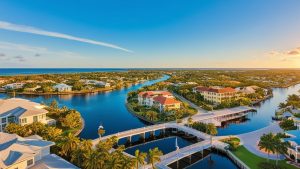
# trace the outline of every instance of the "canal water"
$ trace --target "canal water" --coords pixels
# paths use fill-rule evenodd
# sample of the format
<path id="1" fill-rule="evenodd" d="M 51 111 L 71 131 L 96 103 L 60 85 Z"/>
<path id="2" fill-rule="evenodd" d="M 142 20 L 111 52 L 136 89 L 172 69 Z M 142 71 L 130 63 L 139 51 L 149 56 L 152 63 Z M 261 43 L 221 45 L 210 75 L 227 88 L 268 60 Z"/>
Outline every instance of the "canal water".
<path id="1" fill-rule="evenodd" d="M 105 135 L 107 135 L 131 129 L 145 126 L 146 124 L 131 114 L 127 109 L 125 105 L 128 92 L 136 90 L 144 86 L 151 85 L 158 82 L 166 80 L 170 77 L 168 76 L 164 76 L 161 78 L 156 80 L 148 81 L 142 84 L 138 84 L 130 87 L 112 91 L 108 92 L 91 94 L 85 95 L 63 95 L 41 96 L 37 96 L 21 95 L 16 97 L 28 99 L 38 103 L 45 102 L 50 102 L 54 99 L 57 100 L 60 106 L 64 105 L 71 108 L 78 110 L 81 114 L 85 122 L 85 126 L 83 130 L 80 135 L 81 138 L 90 139 L 94 139 L 98 137 L 97 130 L 100 124 L 102 124 L 106 131 Z M 8 97 L 4 94 L 0 94 L 0 98 L 5 98 Z"/>
<path id="2" fill-rule="evenodd" d="M 37 102 L 49 102 L 56 99 L 61 106 L 65 105 L 71 108 L 78 110 L 81 114 L 85 121 L 85 126 L 80 135 L 81 138 L 94 139 L 98 137 L 97 130 L 98 126 L 102 124 L 106 131 L 105 135 L 136 128 L 146 126 L 146 124 L 131 114 L 127 109 L 125 105 L 128 92 L 136 90 L 144 86 L 153 84 L 168 79 L 168 75 L 161 78 L 161 79 L 149 81 L 143 84 L 140 84 L 119 90 L 116 90 L 109 92 L 95 94 L 83 95 L 41 96 L 16 96 L 18 97 L 25 98 Z M 272 117 L 280 102 L 284 102 L 289 94 L 297 94 L 300 88 L 300 84 L 287 88 L 277 88 L 273 89 L 274 96 L 257 106 L 257 112 L 248 115 L 247 120 L 238 124 L 234 123 L 229 123 L 223 128 L 218 129 L 218 135 L 229 135 L 245 133 L 259 129 L 268 126 L 272 121 L 271 117 Z M 126 151 L 131 154 L 138 148 L 143 151 L 147 151 L 151 148 L 158 147 L 166 153 L 175 150 L 175 137 L 170 137 L 170 138 L 146 144 L 132 148 L 128 148 Z M 189 167 L 190 168 L 235 168 L 233 163 L 227 158 L 221 155 L 212 153 L 212 158 L 215 159 L 213 164 L 207 163 L 205 159 Z M 190 143 L 183 139 L 178 138 L 178 144 L 182 147 L 189 145 Z M 0 94 L 0 98 L 6 98 L 6 94 Z"/>
<path id="3" fill-rule="evenodd" d="M 235 123 L 230 123 L 226 124 L 223 128 L 219 128 L 218 131 L 218 135 L 233 135 L 245 133 L 253 131 L 267 126 L 271 123 L 272 123 L 272 118 L 270 117 L 274 116 L 275 112 L 278 107 L 279 103 L 283 102 L 287 99 L 288 95 L 295 94 L 300 94 L 298 91 L 300 90 L 300 84 L 286 88 L 274 88 L 273 91 L 273 97 L 260 103 L 259 105 L 255 106 L 258 112 L 250 113 L 247 116 L 245 121 L 244 119 L 241 123 L 237 123 L 237 121 L 232 121 Z"/>

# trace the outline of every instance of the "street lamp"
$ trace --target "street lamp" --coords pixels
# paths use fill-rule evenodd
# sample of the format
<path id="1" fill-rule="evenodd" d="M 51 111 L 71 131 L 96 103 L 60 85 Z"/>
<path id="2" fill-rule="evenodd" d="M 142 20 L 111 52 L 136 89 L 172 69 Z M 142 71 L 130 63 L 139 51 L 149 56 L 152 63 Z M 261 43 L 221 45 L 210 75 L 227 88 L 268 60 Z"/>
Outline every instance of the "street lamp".
<path id="1" fill-rule="evenodd" d="M 98 131 L 99 138 L 100 140 L 101 136 L 103 136 L 105 132 L 104 127 L 100 124 L 98 128 Z"/>

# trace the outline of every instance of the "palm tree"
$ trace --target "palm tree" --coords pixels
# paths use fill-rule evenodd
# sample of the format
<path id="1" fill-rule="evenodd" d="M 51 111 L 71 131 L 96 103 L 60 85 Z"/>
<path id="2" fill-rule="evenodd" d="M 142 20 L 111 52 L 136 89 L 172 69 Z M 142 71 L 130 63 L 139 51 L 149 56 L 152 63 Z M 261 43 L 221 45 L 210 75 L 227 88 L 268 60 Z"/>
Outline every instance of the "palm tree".
<path id="1" fill-rule="evenodd" d="M 91 151 L 87 156 L 87 157 L 83 162 L 83 164 L 84 168 L 89 169 L 96 169 L 103 168 L 105 163 L 104 159 L 103 159 L 98 151 Z"/>
<path id="2" fill-rule="evenodd" d="M 284 103 L 280 103 L 278 107 L 281 109 L 285 108 L 286 106 L 286 104 Z"/>
<path id="3" fill-rule="evenodd" d="M 146 113 L 147 119 L 148 117 L 151 121 L 155 121 L 157 119 L 158 113 L 154 111 L 147 111 Z"/>
<path id="4" fill-rule="evenodd" d="M 154 165 L 155 163 L 160 161 L 160 156 L 164 155 L 163 154 L 162 151 L 160 151 L 157 147 L 153 149 L 149 149 L 148 156 L 149 163 L 151 163 L 153 169 L 155 168 Z"/>
<path id="5" fill-rule="evenodd" d="M 61 149 L 60 153 L 65 156 L 68 157 L 71 152 L 75 150 L 76 150 L 77 147 L 80 141 L 77 137 L 70 133 L 67 134 L 69 135 L 64 136 L 60 142 L 58 143 L 60 144 L 58 144 Z"/>
<path id="6" fill-rule="evenodd" d="M 87 157 L 88 155 L 92 150 L 92 144 L 91 140 L 82 140 L 80 144 L 75 151 L 72 152 L 71 158 L 71 162 L 75 163 L 76 164 L 80 167 Z"/>
<path id="7" fill-rule="evenodd" d="M 139 167 L 139 165 L 144 165 L 145 163 L 145 161 L 147 154 L 143 152 L 141 152 L 138 150 L 136 150 L 135 153 L 135 159 L 136 169 L 140 168 Z"/>
<path id="8" fill-rule="evenodd" d="M 273 140 L 274 146 L 274 150 L 276 153 L 277 158 L 276 161 L 276 165 L 278 165 L 278 155 L 281 154 L 286 154 L 289 146 L 290 144 L 287 142 L 282 142 L 278 134 L 274 137 L 274 142 Z"/>
<path id="9" fill-rule="evenodd" d="M 272 137 L 274 137 L 272 133 L 267 133 L 269 134 L 262 134 L 264 135 L 260 137 L 260 140 L 258 145 L 259 149 L 263 149 L 267 152 L 268 156 L 268 162 L 269 160 L 269 156 L 270 152 L 274 153 L 274 140 L 273 142 L 274 138 Z"/>
<path id="10" fill-rule="evenodd" d="M 120 162 L 122 162 L 119 157 L 113 155 L 112 154 L 106 163 L 106 167 L 110 169 L 118 169 L 122 167 L 122 163 Z"/>
<path id="11" fill-rule="evenodd" d="M 213 136 L 217 135 L 218 132 L 216 127 L 213 123 L 209 123 L 206 125 L 207 131 L 207 133 L 211 135 L 210 139 L 211 137 L 211 143 L 212 145 L 213 137 Z"/>
<path id="12" fill-rule="evenodd" d="M 190 127 L 193 122 L 193 120 L 191 116 L 190 116 L 187 121 L 189 126 Z"/>
<path id="13" fill-rule="evenodd" d="M 124 155 L 123 157 L 122 155 L 122 163 L 121 161 L 122 165 L 121 169 L 133 169 L 134 165 L 135 167 L 134 160 L 134 159 L 128 157 Z"/>

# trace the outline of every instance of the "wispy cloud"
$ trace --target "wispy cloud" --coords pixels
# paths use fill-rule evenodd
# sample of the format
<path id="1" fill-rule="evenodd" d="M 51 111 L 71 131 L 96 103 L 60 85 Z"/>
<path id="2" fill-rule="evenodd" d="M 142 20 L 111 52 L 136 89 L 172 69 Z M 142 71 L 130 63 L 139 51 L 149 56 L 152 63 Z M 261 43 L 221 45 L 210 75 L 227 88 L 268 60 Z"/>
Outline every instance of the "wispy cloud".
<path id="1" fill-rule="evenodd" d="M 23 25 L 19 25 L 3 21 L 0 21 L 0 29 L 8 30 L 12 31 L 29 33 L 34 34 L 46 36 L 51 37 L 59 38 L 76 41 L 102 46 L 116 49 L 128 52 L 132 52 L 132 51 L 122 47 L 112 44 L 104 42 L 92 40 L 90 39 L 82 38 L 66 34 L 55 32 L 48 31 L 41 29 L 33 27 Z"/>
<path id="2" fill-rule="evenodd" d="M 275 51 L 269 52 L 269 56 L 273 57 L 274 58 L 279 58 L 280 60 L 285 62 L 286 61 L 292 61 L 296 59 L 300 59 L 300 47 L 296 47 L 298 48 L 294 48 L 290 50 L 282 51 Z"/>
<path id="3" fill-rule="evenodd" d="M 27 61 L 26 60 L 23 56 L 19 55 L 18 56 L 14 56 L 13 58 L 21 62 Z"/>
<path id="4" fill-rule="evenodd" d="M 8 42 L 0 41 L 0 49 L 3 51 L 10 51 L 13 53 L 29 53 L 31 57 L 32 56 L 38 58 L 36 57 L 41 57 L 42 55 L 60 57 L 70 57 L 68 58 L 75 57 L 75 58 L 82 57 L 78 54 L 73 52 L 67 51 L 53 51 L 43 47 L 32 46 L 28 45 L 21 44 Z M 0 53 L 0 56 L 5 57 L 5 56 L 8 57 L 8 55 L 4 53 Z M 16 57 L 13 58 L 17 59 Z"/>

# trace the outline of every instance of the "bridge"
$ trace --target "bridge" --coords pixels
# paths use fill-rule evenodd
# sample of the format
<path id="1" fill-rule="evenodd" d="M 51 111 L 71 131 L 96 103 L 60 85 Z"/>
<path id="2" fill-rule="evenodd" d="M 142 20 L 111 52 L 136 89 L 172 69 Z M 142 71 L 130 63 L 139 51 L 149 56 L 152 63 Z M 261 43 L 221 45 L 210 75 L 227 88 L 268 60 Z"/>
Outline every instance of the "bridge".
<path id="1" fill-rule="evenodd" d="M 210 140 L 204 140 L 206 141 L 199 142 L 186 147 L 180 149 L 176 151 L 171 152 L 160 157 L 161 161 L 155 165 L 157 166 L 156 167 L 160 169 L 170 169 L 168 166 L 168 165 L 180 160 L 181 159 L 191 155 L 198 152 L 202 151 L 211 147 L 221 148 L 223 149 L 228 145 L 224 143 L 219 141 L 215 141 L 211 142 Z"/>
<path id="2" fill-rule="evenodd" d="M 175 129 L 179 131 L 184 131 L 182 132 L 188 133 L 197 137 L 197 138 L 205 140 L 210 138 L 210 135 L 188 127 L 183 125 L 184 124 L 172 123 L 165 123 L 163 124 L 153 125 L 145 127 L 134 129 L 116 133 L 114 134 L 108 135 L 104 137 L 98 138 L 93 140 L 92 142 L 94 146 L 100 141 L 103 141 L 111 137 L 115 136 L 119 139 L 126 138 L 129 140 L 127 141 L 131 141 L 131 137 L 137 135 L 141 135 L 141 137 L 145 138 L 145 134 L 148 132 L 155 134 L 155 131 L 161 130 L 159 131 L 165 132 L 165 129 Z"/>
<path id="3" fill-rule="evenodd" d="M 183 125 L 187 123 L 187 118 L 184 118 L 182 124 L 180 124 L 173 122 L 147 126 L 145 127 L 134 129 L 129 130 L 109 135 L 93 140 L 93 145 L 95 145 L 100 141 L 102 141 L 114 136 L 116 136 L 118 139 L 127 138 L 130 143 L 131 141 L 132 136 L 139 135 L 143 138 L 145 138 L 145 134 L 149 132 L 154 135 L 156 131 L 160 130 L 161 132 L 165 132 L 165 129 L 173 128 L 193 135 L 200 139 L 205 139 L 203 140 L 210 138 L 210 135 L 204 133 L 194 129 L 185 126 Z M 247 112 L 256 111 L 254 108 L 245 106 L 239 106 L 241 107 L 236 107 L 234 108 L 211 111 L 207 113 L 202 113 L 192 116 L 193 121 L 196 121 L 206 123 L 213 123 L 217 126 L 221 126 L 221 122 L 241 117 L 245 116 L 249 113 Z"/>

